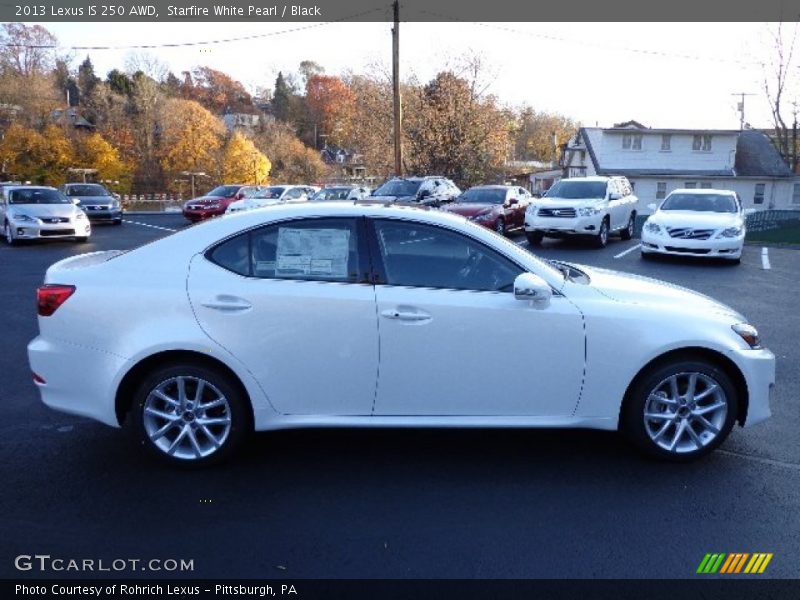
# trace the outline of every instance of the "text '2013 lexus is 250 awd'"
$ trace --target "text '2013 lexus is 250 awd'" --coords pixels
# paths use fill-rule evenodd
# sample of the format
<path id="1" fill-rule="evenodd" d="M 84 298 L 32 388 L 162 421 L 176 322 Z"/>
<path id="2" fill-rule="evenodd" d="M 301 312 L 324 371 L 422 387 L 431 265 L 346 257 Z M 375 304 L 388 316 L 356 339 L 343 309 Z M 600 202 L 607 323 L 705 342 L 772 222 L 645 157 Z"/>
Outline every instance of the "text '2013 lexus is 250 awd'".
<path id="1" fill-rule="evenodd" d="M 704 295 L 655 280 L 592 267 L 542 260 L 496 233 L 459 216 L 422 208 L 364 203 L 321 202 L 278 205 L 209 221 L 128 252 L 106 251 L 66 258 L 50 267 L 38 292 L 39 334 L 27 347 L 33 376 L 45 405 L 133 431 L 151 453 L 176 465 L 203 465 L 227 459 L 251 431 L 304 427 L 571 427 L 618 430 L 650 456 L 679 461 L 701 457 L 722 443 L 736 423 L 746 427 L 768 419 L 775 376 L 774 354 L 762 346 L 756 329 L 742 315 Z M 486 371 L 498 355 L 525 361 L 524 375 L 504 379 L 501 391 Z"/>

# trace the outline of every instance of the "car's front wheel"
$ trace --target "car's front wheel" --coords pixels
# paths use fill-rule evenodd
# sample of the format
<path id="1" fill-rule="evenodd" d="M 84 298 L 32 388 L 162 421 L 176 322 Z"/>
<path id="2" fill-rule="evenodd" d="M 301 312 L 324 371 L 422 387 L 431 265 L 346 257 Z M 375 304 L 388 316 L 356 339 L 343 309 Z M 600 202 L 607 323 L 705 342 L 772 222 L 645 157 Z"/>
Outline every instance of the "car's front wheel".
<path id="1" fill-rule="evenodd" d="M 729 376 L 718 366 L 701 358 L 679 359 L 660 365 L 641 377 L 631 390 L 623 405 L 620 425 L 623 432 L 638 448 L 650 456 L 675 461 L 688 461 L 709 453 L 721 444 L 730 432 L 737 417 L 738 401 L 736 390 Z"/>
<path id="2" fill-rule="evenodd" d="M 6 243 L 10 246 L 16 245 L 16 239 L 13 234 L 13 231 L 9 223 L 6 221 L 4 224 L 4 236 Z"/>
<path id="3" fill-rule="evenodd" d="M 620 233 L 621 239 L 626 241 L 632 239 L 634 233 L 635 227 L 635 221 L 636 215 L 633 211 L 630 216 L 627 224 L 625 228 Z"/>
<path id="4" fill-rule="evenodd" d="M 199 467 L 218 463 L 226 459 L 240 446 L 251 430 L 249 406 L 238 386 L 227 376 L 216 369 L 200 365 L 182 364 L 160 369 L 145 377 L 133 399 L 131 420 L 137 440 L 151 453 L 161 459 L 178 466 Z"/>
<path id="5" fill-rule="evenodd" d="M 536 231 L 526 232 L 526 237 L 529 245 L 540 245 L 542 242 L 544 237 L 543 233 Z"/>

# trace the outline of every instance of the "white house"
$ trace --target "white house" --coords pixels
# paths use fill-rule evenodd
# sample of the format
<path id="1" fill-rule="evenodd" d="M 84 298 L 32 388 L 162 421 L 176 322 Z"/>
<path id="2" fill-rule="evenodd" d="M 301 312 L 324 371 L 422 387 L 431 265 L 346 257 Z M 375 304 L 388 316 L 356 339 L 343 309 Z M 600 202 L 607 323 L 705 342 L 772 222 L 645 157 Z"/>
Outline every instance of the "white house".
<path id="1" fill-rule="evenodd" d="M 800 209 L 800 181 L 785 164 L 767 136 L 757 130 L 716 130 L 650 129 L 633 120 L 610 128 L 584 127 L 564 147 L 562 166 L 566 177 L 601 175 L 624 175 L 629 179 L 645 213 L 647 204 L 661 200 L 671 191 L 678 188 L 716 188 L 733 190 L 739 194 L 745 208 L 768 209 Z"/>

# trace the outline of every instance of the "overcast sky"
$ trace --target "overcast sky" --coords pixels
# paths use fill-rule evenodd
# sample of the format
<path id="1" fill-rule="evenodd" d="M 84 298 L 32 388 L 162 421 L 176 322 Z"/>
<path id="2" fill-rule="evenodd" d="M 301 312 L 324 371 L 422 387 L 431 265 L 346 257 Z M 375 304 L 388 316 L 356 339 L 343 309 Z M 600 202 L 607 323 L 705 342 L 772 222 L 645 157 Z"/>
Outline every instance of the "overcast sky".
<path id="1" fill-rule="evenodd" d="M 755 94 L 745 98 L 746 120 L 756 127 L 770 127 L 771 119 L 764 91 L 764 64 L 774 60 L 775 52 L 770 36 L 776 24 L 735 23 L 401 23 L 401 69 L 404 79 L 413 73 L 423 82 L 467 55 L 481 56 L 488 90 L 509 106 L 527 104 L 539 110 L 558 112 L 591 126 L 635 119 L 650 127 L 739 128 L 736 92 Z M 330 75 L 376 68 L 390 74 L 391 44 L 390 23 L 189 23 L 114 23 L 99 25 L 92 23 L 44 23 L 65 48 L 79 46 L 113 46 L 114 50 L 74 50 L 76 65 L 88 52 L 99 76 L 124 65 L 131 52 L 150 52 L 177 74 L 202 64 L 228 73 L 254 91 L 259 86 L 272 88 L 277 71 L 294 72 L 302 60 L 312 60 L 322 65 Z M 121 47 L 145 44 L 190 43 L 256 36 L 248 40 L 134 51 Z M 796 33 L 794 25 L 784 25 L 784 34 L 790 38 Z M 786 106 L 785 115 L 791 121 L 791 106 Z M 792 67 L 793 78 L 800 78 L 797 67 Z"/>

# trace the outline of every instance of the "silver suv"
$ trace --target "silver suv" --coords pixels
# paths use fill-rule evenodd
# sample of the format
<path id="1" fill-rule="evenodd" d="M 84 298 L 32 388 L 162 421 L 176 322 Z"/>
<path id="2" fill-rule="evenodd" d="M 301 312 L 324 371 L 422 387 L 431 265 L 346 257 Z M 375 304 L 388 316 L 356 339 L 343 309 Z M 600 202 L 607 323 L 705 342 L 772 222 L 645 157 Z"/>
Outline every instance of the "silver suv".
<path id="1" fill-rule="evenodd" d="M 542 198 L 532 201 L 528 207 L 525 217 L 525 233 L 530 244 L 539 244 L 544 237 L 562 237 L 570 235 L 590 236 L 596 247 L 606 247 L 610 233 L 619 232 L 623 240 L 629 240 L 633 234 L 638 201 L 627 178 L 619 176 L 609 177 L 596 176 L 561 180 L 552 186 Z"/>

